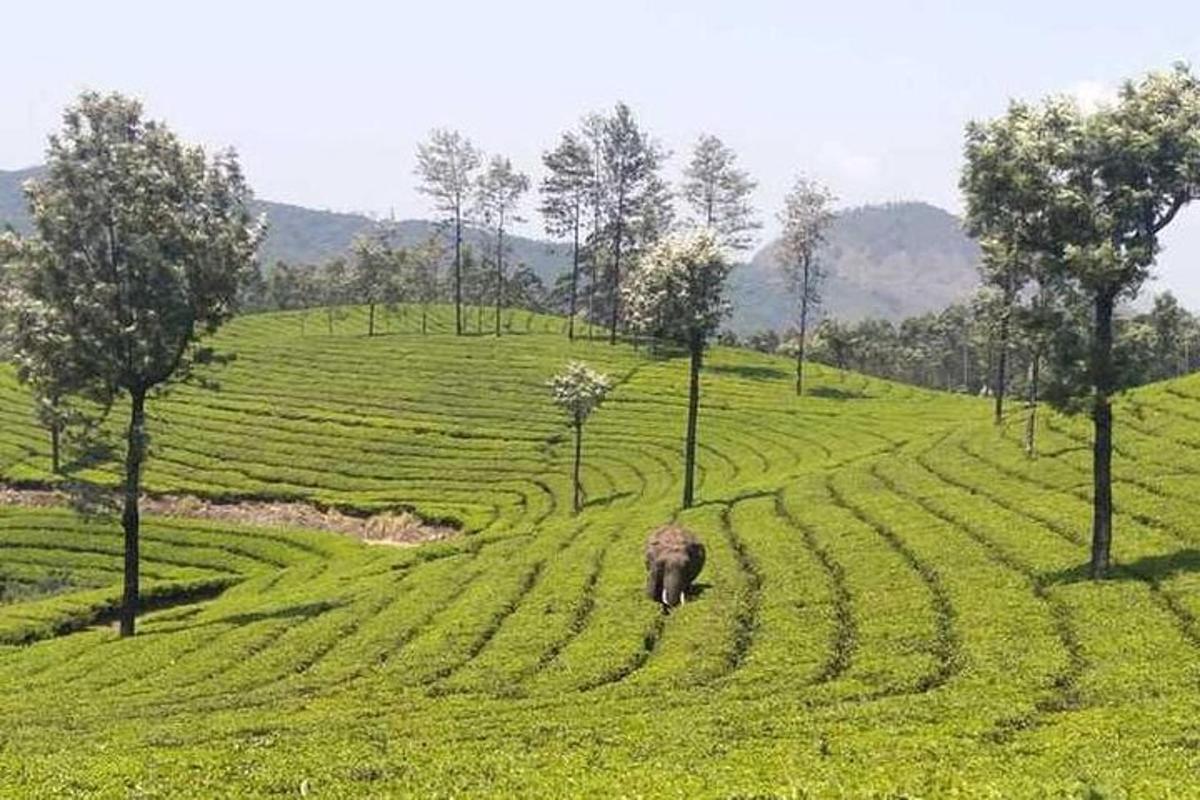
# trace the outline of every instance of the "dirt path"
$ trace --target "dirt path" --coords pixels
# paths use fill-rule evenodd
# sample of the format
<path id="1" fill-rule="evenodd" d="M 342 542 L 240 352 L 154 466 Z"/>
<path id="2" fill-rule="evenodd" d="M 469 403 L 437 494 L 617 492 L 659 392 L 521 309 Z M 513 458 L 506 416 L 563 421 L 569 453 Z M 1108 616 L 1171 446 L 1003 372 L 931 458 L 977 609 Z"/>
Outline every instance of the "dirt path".
<path id="1" fill-rule="evenodd" d="M 285 526 L 334 532 L 353 536 L 367 543 L 403 546 L 410 546 L 447 539 L 460 534 L 459 530 L 451 526 L 426 522 L 415 515 L 405 512 L 387 512 L 364 517 L 349 515 L 335 509 L 324 510 L 306 502 L 294 502 L 249 500 L 221 503 L 186 495 L 144 496 L 139 507 L 143 513 L 162 516 L 218 520 L 266 526 Z M 57 507 L 70 505 L 70 497 L 59 490 L 0 486 L 0 506 Z"/>

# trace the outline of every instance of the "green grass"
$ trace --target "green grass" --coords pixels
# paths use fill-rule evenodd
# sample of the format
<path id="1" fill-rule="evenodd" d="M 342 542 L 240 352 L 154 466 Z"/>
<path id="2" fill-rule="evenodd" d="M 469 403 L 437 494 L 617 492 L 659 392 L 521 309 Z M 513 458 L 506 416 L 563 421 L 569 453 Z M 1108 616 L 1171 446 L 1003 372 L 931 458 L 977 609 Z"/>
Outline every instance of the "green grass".
<path id="1" fill-rule="evenodd" d="M 1200 376 L 1144 388 L 1123 397 L 1117 412 L 1117 569 L 1104 583 L 1085 581 L 1090 454 L 1087 421 L 1045 415 L 1037 460 L 1023 456 L 1018 415 L 994 429 L 985 403 L 812 366 L 812 396 L 796 399 L 787 360 L 717 347 L 706 361 L 697 508 L 679 509 L 687 362 L 587 340 L 567 344 L 560 319 L 511 312 L 505 337 L 448 335 L 449 309 L 437 309 L 426 337 L 414 312 L 389 318 L 385 335 L 366 338 L 364 313 L 353 310 L 330 336 L 314 313 L 302 337 L 296 314 L 254 316 L 232 323 L 215 342 L 237 360 L 205 375 L 213 385 L 181 387 L 152 402 L 148 489 L 225 498 L 279 496 L 366 511 L 402 507 L 463 524 L 466 536 L 414 549 L 370 547 L 336 535 L 150 517 L 144 527 L 143 570 L 148 606 L 137 638 L 121 641 L 108 623 L 120 593 L 121 538 L 115 520 L 82 521 L 66 511 L 0 508 L 0 573 L 9 588 L 0 619 L 0 796 L 379 796 L 1186 797 L 1200 763 L 1200 527 Z M 642 597 L 641 545 L 650 528 L 674 518 L 698 531 L 709 547 L 700 596 L 667 617 Z M 572 357 L 613 374 L 619 385 L 585 430 L 585 511 L 570 515 L 570 435 L 543 384 Z M 0 373 L 0 475 L 11 481 L 48 481 L 48 445 L 9 371 Z M 114 483 L 118 465 L 97 464 L 89 476 Z"/>

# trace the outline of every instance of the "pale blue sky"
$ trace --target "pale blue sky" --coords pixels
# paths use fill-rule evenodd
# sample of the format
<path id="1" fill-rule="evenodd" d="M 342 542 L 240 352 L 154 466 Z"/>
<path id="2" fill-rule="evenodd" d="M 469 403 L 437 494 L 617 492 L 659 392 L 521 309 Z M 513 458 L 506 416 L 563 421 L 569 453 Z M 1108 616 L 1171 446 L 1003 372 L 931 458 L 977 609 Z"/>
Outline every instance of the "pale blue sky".
<path id="1" fill-rule="evenodd" d="M 1122 79 L 1182 58 L 1200 67 L 1200 3 L 1170 0 L 1141 9 L 1127 0 L 1011 2 L 667 2 L 336 2 L 12 2 L 1 11 L 0 170 L 36 164 L 62 107 L 84 88 L 122 91 L 142 96 L 152 116 L 164 118 L 188 138 L 237 148 L 257 193 L 265 198 L 325 208 L 425 217 L 424 199 L 415 193 L 412 170 L 414 147 L 433 126 L 457 127 L 488 151 L 506 153 L 536 177 L 540 151 L 584 113 L 625 99 L 648 129 L 673 151 L 673 176 L 698 133 L 713 132 L 735 147 L 760 184 L 757 202 L 769 223 L 793 174 L 804 170 L 825 180 L 846 205 L 918 198 L 957 212 L 962 125 L 970 118 L 999 114 L 1010 97 L 1036 98 L 1060 90 L 1100 96 Z M 1200 309 L 1200 210 L 1198 203 L 1169 230 L 1160 269 L 1164 282 Z"/>

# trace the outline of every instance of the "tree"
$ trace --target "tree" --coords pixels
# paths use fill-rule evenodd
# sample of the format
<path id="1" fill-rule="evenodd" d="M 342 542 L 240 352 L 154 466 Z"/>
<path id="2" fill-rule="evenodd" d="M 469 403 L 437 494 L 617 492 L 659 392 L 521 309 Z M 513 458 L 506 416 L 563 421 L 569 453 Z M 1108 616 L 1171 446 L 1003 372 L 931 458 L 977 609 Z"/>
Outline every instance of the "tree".
<path id="1" fill-rule="evenodd" d="M 344 304 L 348 302 L 352 284 L 352 275 L 344 258 L 338 257 L 322 263 L 315 277 L 319 302 L 325 309 L 329 335 L 334 335 L 334 324 L 337 319 L 345 316 Z"/>
<path id="2" fill-rule="evenodd" d="M 119 628 L 122 636 L 133 635 L 139 598 L 139 502 L 141 473 L 147 450 L 145 407 L 148 394 L 184 377 L 205 351 L 194 346 L 201 335 L 212 333 L 235 312 L 239 285 L 252 267 L 262 228 L 247 210 L 251 195 L 232 151 L 208 158 L 201 148 L 183 144 L 163 123 L 143 120 L 141 103 L 123 96 L 86 93 L 64 113 L 62 132 L 50 138 L 45 178 L 26 186 L 35 232 L 22 242 L 17 290 L 19 309 L 14 351 L 21 368 L 49 375 L 73 392 L 109 401 L 121 394 L 130 399 L 123 488 L 124 586 Z M 47 329 L 62 339 L 49 348 L 40 339 Z"/>
<path id="3" fill-rule="evenodd" d="M 418 190 L 432 198 L 436 210 L 443 215 L 442 224 L 453 229 L 454 255 L 454 293 L 456 334 L 462 335 L 464 331 L 462 304 L 462 263 L 463 227 L 481 159 L 480 154 L 469 140 L 456 131 L 437 129 L 432 131 L 428 142 L 419 145 L 416 173 L 422 182 Z"/>
<path id="4" fill-rule="evenodd" d="M 376 309 L 379 304 L 393 310 L 400 299 L 402 290 L 401 271 L 406 255 L 404 251 L 393 248 L 387 231 L 380 229 L 374 235 L 358 237 L 352 245 L 353 263 L 352 273 L 345 277 L 347 291 L 358 302 L 368 305 L 368 336 L 375 336 Z"/>
<path id="5" fill-rule="evenodd" d="M 1003 117 L 985 122 L 972 122 L 967 125 L 965 152 L 966 165 L 960 184 L 967 198 L 966 228 L 980 240 L 983 256 L 980 269 L 984 285 L 995 288 L 997 296 L 990 307 L 993 312 L 996 331 L 996 350 L 992 386 L 995 424 L 1001 424 L 1007 384 L 1013 314 L 1018 294 L 1031 279 L 1042 248 L 1043 202 L 1052 189 L 1045 159 L 1049 156 L 1048 141 L 1039 129 L 1038 114 L 1027 104 L 1014 102 Z"/>
<path id="6" fill-rule="evenodd" d="M 552 378 L 548 384 L 553 394 L 554 402 L 567 413 L 575 435 L 573 469 L 573 509 L 577 513 L 581 510 L 582 494 L 580 475 L 583 425 L 592 412 L 602 404 L 613 385 L 610 377 L 592 370 L 583 362 L 574 361 L 567 364 L 565 370 Z"/>
<path id="7" fill-rule="evenodd" d="M 615 344 L 620 320 L 623 259 L 637 258 L 640 251 L 652 245 L 669 229 L 672 219 L 669 192 L 659 173 L 665 152 L 639 128 L 628 105 L 618 103 L 612 116 L 603 119 L 600 152 L 600 174 L 603 187 L 599 194 L 602 203 L 603 223 L 599 235 L 607 244 L 609 249 L 610 343 Z"/>
<path id="8" fill-rule="evenodd" d="M 515 213 L 521 198 L 529 187 L 529 180 L 526 175 L 515 170 L 507 157 L 494 156 L 490 161 L 486 170 L 479 178 L 476 191 L 476 202 L 480 220 L 495 230 L 495 335 L 499 337 L 501 328 L 500 322 L 505 282 L 504 257 L 505 249 L 504 236 L 507 223 L 524 221 Z"/>
<path id="9" fill-rule="evenodd" d="M 834 217 L 831 207 L 833 197 L 827 188 L 801 175 L 795 182 L 785 201 L 784 208 L 778 217 L 783 227 L 779 248 L 779 263 L 791 290 L 797 297 L 799 304 L 799 326 L 796 344 L 796 395 L 802 395 L 807 328 L 810 310 L 820 303 L 820 290 L 823 274 L 817 255 Z"/>
<path id="10" fill-rule="evenodd" d="M 736 154 L 717 137 L 705 134 L 701 136 L 694 149 L 692 159 L 685 169 L 681 195 L 691 207 L 694 215 L 693 224 L 711 229 L 720 245 L 734 251 L 746 251 L 753 243 L 753 232 L 761 228 L 749 199 L 757 184 L 735 166 Z"/>
<path id="11" fill-rule="evenodd" d="M 444 257 L 444 247 L 441 240 L 435 236 L 431 236 L 412 250 L 409 260 L 409 281 L 413 295 L 421 307 L 421 334 L 427 333 L 427 324 L 428 306 L 438 301 L 439 285 L 438 271 Z"/>
<path id="12" fill-rule="evenodd" d="M 694 500 L 694 480 L 700 388 L 699 380 L 703 354 L 708 341 L 731 310 L 725 295 L 725 284 L 731 267 L 711 231 L 703 230 L 667 237 L 646 253 L 625 287 L 626 303 L 633 327 L 685 344 L 689 353 L 689 402 L 685 441 L 685 473 L 683 495 L 683 507 L 690 507 Z"/>
<path id="13" fill-rule="evenodd" d="M 555 148 L 543 154 L 543 164 L 549 172 L 541 184 L 542 205 L 541 210 L 547 232 L 554 237 L 570 237 L 572 242 L 572 268 L 570 274 L 568 315 L 568 339 L 574 340 L 581 252 L 581 229 L 589 200 L 593 196 L 595 179 L 593 152 L 585 138 L 573 132 L 564 134 Z"/>
<path id="14" fill-rule="evenodd" d="M 983 166 L 984 178 L 1012 171 L 1020 180 L 983 180 L 972 192 L 987 189 L 998 193 L 987 201 L 1020 208 L 1029 202 L 1041 211 L 1034 234 L 1038 250 L 1045 253 L 1058 273 L 1077 286 L 1089 299 L 1093 314 L 1087 380 L 1093 426 L 1093 501 L 1091 575 L 1101 579 L 1109 567 L 1112 535 L 1112 396 L 1119 384 L 1114 361 L 1114 311 L 1118 298 L 1135 296 L 1147 278 L 1159 248 L 1159 235 L 1193 197 L 1200 181 L 1200 84 L 1187 67 L 1179 64 L 1171 71 L 1124 83 L 1116 102 L 1086 114 L 1068 99 L 1051 99 L 1032 112 L 1032 141 L 1041 143 L 1039 157 L 1019 160 L 1004 158 Z"/>

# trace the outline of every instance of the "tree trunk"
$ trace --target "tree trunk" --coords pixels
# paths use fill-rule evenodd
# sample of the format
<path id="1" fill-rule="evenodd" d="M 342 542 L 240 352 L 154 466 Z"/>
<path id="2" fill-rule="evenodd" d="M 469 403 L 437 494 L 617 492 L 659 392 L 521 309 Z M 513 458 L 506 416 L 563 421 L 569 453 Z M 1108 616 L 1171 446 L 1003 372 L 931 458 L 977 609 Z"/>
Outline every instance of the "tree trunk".
<path id="1" fill-rule="evenodd" d="M 498 228 L 496 260 L 496 286 L 495 309 L 495 336 L 499 337 L 501 334 L 501 310 L 504 287 L 504 277 L 502 255 L 503 257 L 503 227 Z"/>
<path id="2" fill-rule="evenodd" d="M 615 231 L 614 250 L 614 259 L 612 276 L 612 304 L 610 330 L 610 344 L 615 345 L 617 338 L 617 328 L 619 320 L 621 272 L 621 262 L 623 231 L 624 200 L 622 195 L 618 200 L 617 213 L 617 223 Z"/>
<path id="3" fill-rule="evenodd" d="M 427 333 L 427 308 L 424 306 L 422 306 L 421 321 L 421 331 L 423 335 Z"/>
<path id="4" fill-rule="evenodd" d="M 456 207 L 455 212 L 455 302 L 456 324 L 456 335 L 463 335 L 462 301 L 462 260 L 461 256 L 462 230 L 461 210 Z"/>
<path id="5" fill-rule="evenodd" d="M 1008 309 L 1006 308 L 1003 313 L 1001 321 L 998 356 L 996 362 L 996 372 L 994 382 L 994 423 L 998 425 L 1002 424 L 1004 395 L 1006 388 L 1006 378 L 1009 325 Z"/>
<path id="6" fill-rule="evenodd" d="M 1093 465 L 1093 532 L 1091 562 L 1091 576 L 1095 579 L 1102 578 L 1110 563 L 1112 528 L 1112 494 L 1111 471 L 1112 445 L 1112 413 L 1110 398 L 1113 387 L 1112 351 L 1113 335 L 1112 327 L 1115 299 L 1114 292 L 1104 291 L 1096 295 L 1092 363 L 1094 396 L 1092 414 L 1094 426 Z"/>
<path id="7" fill-rule="evenodd" d="M 61 473 L 61 442 L 62 424 L 58 416 L 58 403 L 56 400 L 53 405 L 55 417 L 52 421 L 50 427 L 52 473 L 56 475 Z"/>
<path id="8" fill-rule="evenodd" d="M 575 322 L 577 299 L 577 286 L 579 267 L 579 208 L 577 207 L 574 223 L 573 256 L 570 290 L 568 327 L 568 335 L 569 341 L 573 341 L 575 337 Z"/>
<path id="9" fill-rule="evenodd" d="M 802 396 L 803 390 L 803 370 L 805 358 L 807 315 L 808 302 L 805 297 L 801 302 L 800 326 L 797 350 L 796 377 L 796 396 Z"/>
<path id="10" fill-rule="evenodd" d="M 697 439 L 697 424 L 699 401 L 699 380 L 703 349 L 703 338 L 694 331 L 689 340 L 690 360 L 689 400 L 685 446 L 685 470 L 683 496 L 683 506 L 688 509 L 693 505 L 694 493 L 695 458 Z"/>
<path id="11" fill-rule="evenodd" d="M 375 336 L 375 303 L 369 303 L 369 313 L 368 336 Z"/>
<path id="12" fill-rule="evenodd" d="M 144 419 L 145 389 L 139 387 L 130 391 L 131 403 L 130 421 L 128 430 L 124 480 L 122 525 L 124 533 L 124 576 L 123 599 L 120 611 L 120 635 L 125 638 L 135 634 L 135 622 L 139 601 L 139 512 L 140 476 L 145 448 L 145 423 Z"/>
<path id="13" fill-rule="evenodd" d="M 328 331 L 329 335 L 333 335 L 334 331 L 334 327 L 333 320 L 334 314 L 333 307 L 329 306 L 326 310 L 327 310 L 327 317 Z"/>
<path id="14" fill-rule="evenodd" d="M 582 420 L 576 418 L 575 423 L 575 446 L 573 472 L 573 486 L 574 494 L 573 507 L 576 514 L 581 510 L 582 500 L 581 479 L 580 481 L 581 458 Z"/>
<path id="15" fill-rule="evenodd" d="M 1036 420 L 1039 398 L 1040 348 L 1035 348 L 1033 352 L 1030 367 L 1029 408 L 1025 436 L 1025 448 L 1028 458 L 1034 458 L 1036 454 Z"/>

